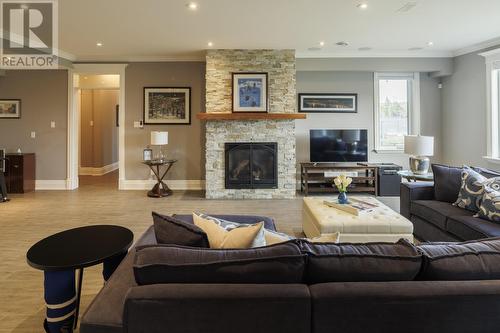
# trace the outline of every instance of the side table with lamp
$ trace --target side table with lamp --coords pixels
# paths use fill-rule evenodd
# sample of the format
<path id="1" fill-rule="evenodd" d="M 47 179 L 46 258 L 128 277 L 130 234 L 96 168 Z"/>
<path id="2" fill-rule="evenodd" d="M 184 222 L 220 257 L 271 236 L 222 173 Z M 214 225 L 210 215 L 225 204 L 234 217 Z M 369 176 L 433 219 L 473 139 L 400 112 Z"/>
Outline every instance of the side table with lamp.
<path id="1" fill-rule="evenodd" d="M 149 166 L 157 179 L 157 182 L 147 195 L 150 197 L 159 198 L 168 196 L 172 194 L 172 191 L 164 181 L 165 177 L 173 165 L 177 160 L 171 159 L 167 159 L 162 147 L 168 144 L 168 132 L 152 131 L 151 134 L 151 146 L 159 146 L 156 153 L 149 149 L 145 149 L 153 153 L 153 159 L 149 160 L 144 159 L 142 163 Z M 145 157 L 152 154 L 149 153 L 144 155 Z M 162 166 L 165 169 L 162 171 Z"/>
<path id="2" fill-rule="evenodd" d="M 399 171 L 398 174 L 410 181 L 415 181 L 419 180 L 424 181 L 433 181 L 433 174 L 429 172 L 430 164 L 430 160 L 428 156 L 433 156 L 434 152 L 434 137 L 417 135 L 409 135 L 404 137 L 404 153 L 410 155 L 409 160 L 410 170 Z"/>

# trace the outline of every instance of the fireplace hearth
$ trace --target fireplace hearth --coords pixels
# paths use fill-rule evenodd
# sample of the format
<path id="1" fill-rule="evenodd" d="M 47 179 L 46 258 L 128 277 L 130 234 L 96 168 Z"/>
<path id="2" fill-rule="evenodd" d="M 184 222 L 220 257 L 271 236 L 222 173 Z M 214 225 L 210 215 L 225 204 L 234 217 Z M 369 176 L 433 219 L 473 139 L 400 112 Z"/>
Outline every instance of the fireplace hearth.
<path id="1" fill-rule="evenodd" d="M 253 143 L 244 142 L 242 143 L 225 143 L 225 185 L 226 189 L 273 189 L 277 188 L 278 171 L 277 166 L 277 143 Z"/>

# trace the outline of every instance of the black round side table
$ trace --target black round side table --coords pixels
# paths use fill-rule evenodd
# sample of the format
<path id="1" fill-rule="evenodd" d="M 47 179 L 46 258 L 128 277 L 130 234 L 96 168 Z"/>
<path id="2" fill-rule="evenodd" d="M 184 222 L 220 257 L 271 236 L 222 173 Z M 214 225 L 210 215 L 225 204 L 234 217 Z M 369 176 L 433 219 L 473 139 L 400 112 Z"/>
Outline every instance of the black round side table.
<path id="1" fill-rule="evenodd" d="M 76 228 L 57 233 L 39 241 L 30 248 L 27 253 L 27 261 L 29 265 L 46 273 L 45 286 L 47 289 L 48 284 L 47 279 L 47 275 L 51 272 L 73 272 L 73 280 L 75 270 L 79 270 L 79 277 L 77 281 L 76 294 L 76 307 L 74 311 L 74 328 L 78 327 L 77 326 L 84 268 L 99 264 L 104 263 L 106 271 L 106 263 L 114 262 L 113 271 L 127 252 L 133 241 L 133 233 L 128 229 L 124 227 L 112 225 L 97 225 Z M 52 309 L 60 309 L 61 306 L 58 305 Z M 57 281 L 51 284 L 57 287 Z M 111 275 L 112 271 L 107 274 Z M 46 289 L 45 294 L 48 294 Z"/>

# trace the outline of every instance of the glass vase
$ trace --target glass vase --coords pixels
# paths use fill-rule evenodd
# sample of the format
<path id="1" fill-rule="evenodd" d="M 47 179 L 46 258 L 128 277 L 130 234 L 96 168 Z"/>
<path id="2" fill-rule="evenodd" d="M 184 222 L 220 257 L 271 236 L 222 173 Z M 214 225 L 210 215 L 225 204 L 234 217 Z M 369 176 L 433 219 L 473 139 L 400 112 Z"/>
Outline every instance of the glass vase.
<path id="1" fill-rule="evenodd" d="M 348 202 L 347 193 L 345 192 L 340 192 L 338 196 L 338 203 L 341 204 L 347 204 Z"/>

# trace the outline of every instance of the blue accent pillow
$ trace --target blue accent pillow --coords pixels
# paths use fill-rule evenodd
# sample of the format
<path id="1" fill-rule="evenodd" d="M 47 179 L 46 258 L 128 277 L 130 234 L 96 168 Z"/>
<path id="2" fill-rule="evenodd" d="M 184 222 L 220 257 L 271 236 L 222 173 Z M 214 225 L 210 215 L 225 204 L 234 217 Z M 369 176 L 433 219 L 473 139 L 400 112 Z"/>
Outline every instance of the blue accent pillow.
<path id="1" fill-rule="evenodd" d="M 480 207 L 478 213 L 476 216 L 489 221 L 500 223 L 500 177 L 496 177 L 490 179 L 483 184 L 484 192 Z"/>
<path id="2" fill-rule="evenodd" d="M 484 191 L 483 183 L 488 179 L 465 165 L 461 173 L 462 180 L 461 181 L 461 186 L 458 197 L 454 204 L 459 207 L 474 212 L 478 212 L 483 197 Z"/>

